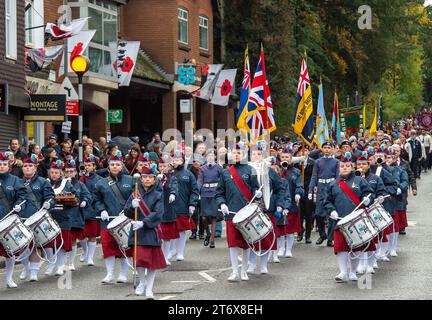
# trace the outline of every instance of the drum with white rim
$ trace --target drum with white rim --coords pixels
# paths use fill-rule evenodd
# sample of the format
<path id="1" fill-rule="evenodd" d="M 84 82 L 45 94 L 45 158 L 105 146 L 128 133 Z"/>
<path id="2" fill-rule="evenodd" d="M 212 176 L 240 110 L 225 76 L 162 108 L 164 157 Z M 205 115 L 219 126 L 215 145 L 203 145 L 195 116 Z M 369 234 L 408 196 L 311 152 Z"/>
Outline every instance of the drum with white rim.
<path id="1" fill-rule="evenodd" d="M 44 247 L 61 234 L 61 230 L 57 222 L 54 220 L 46 209 L 41 209 L 28 218 L 25 222 L 24 225 L 28 227 L 33 233 L 35 237 L 36 244 L 40 247 Z"/>
<path id="2" fill-rule="evenodd" d="M 362 246 L 366 244 L 378 235 L 378 229 L 377 231 L 369 218 L 365 209 L 359 209 L 346 216 L 340 220 L 337 224 L 344 236 L 347 243 L 351 249 L 355 249 Z"/>
<path id="3" fill-rule="evenodd" d="M 129 235 L 131 228 L 132 224 L 130 223 L 133 221 L 124 215 L 119 215 L 118 217 L 114 218 L 114 220 L 109 223 L 107 227 L 107 229 L 114 238 L 119 246 L 119 247 L 123 249 L 127 249 L 129 247 L 128 243 Z"/>
<path id="4" fill-rule="evenodd" d="M 18 215 L 14 214 L 5 218 L 0 221 L 0 242 L 4 248 L 7 253 L 11 256 L 20 254 L 26 249 L 27 249 L 34 238 L 33 233 L 23 224 Z"/>
<path id="5" fill-rule="evenodd" d="M 367 210 L 368 215 L 372 223 L 378 231 L 378 232 L 382 232 L 384 230 L 393 223 L 393 219 L 390 213 L 386 210 L 384 208 L 380 203 L 376 202 L 376 203 L 372 204 Z"/>
<path id="6" fill-rule="evenodd" d="M 246 241 L 251 244 L 255 243 L 265 238 L 269 234 L 273 231 L 273 226 L 271 221 L 267 215 L 262 212 L 257 204 L 253 203 L 246 206 L 236 213 L 232 221 L 240 232 Z"/>

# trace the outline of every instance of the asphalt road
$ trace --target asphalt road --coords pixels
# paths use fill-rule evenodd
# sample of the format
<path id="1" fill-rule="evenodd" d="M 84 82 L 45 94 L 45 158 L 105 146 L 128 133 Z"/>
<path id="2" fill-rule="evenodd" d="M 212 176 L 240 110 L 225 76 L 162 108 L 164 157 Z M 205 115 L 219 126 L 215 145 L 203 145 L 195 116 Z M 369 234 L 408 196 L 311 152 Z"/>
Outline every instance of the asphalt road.
<path id="1" fill-rule="evenodd" d="M 372 278 L 365 278 L 359 283 L 337 284 L 333 279 L 338 272 L 336 260 L 331 248 L 313 244 L 295 243 L 293 252 L 294 258 L 281 260 L 279 264 L 269 263 L 269 275 L 251 275 L 248 282 L 229 283 L 226 279 L 231 273 L 228 251 L 225 238 L 217 239 L 216 249 L 210 249 L 203 246 L 201 241 L 188 241 L 185 256 L 186 260 L 182 262 L 173 262 L 169 268 L 157 273 L 154 289 L 156 299 L 170 300 L 223 299 L 247 299 L 251 300 L 268 299 L 328 299 L 332 300 L 349 299 L 430 299 L 432 295 L 432 238 L 430 232 L 432 228 L 431 202 L 432 190 L 432 174 L 426 174 L 418 181 L 419 195 L 415 197 L 410 196 L 408 212 L 409 227 L 405 236 L 399 236 L 398 257 L 387 263 L 380 263 L 380 268 Z M 100 248 L 98 246 L 94 267 L 82 266 L 77 258 L 76 264 L 77 271 L 70 272 L 63 278 L 40 276 L 40 281 L 36 283 L 23 282 L 18 279 L 21 267 L 17 265 L 14 280 L 20 286 L 16 289 L 5 289 L 5 271 L 0 269 L 0 299 L 111 299 L 115 300 L 126 299 L 144 299 L 134 295 L 131 272 L 128 284 L 102 285 L 99 281 L 106 275 Z M 312 238 L 314 242 L 318 236 L 314 231 Z"/>

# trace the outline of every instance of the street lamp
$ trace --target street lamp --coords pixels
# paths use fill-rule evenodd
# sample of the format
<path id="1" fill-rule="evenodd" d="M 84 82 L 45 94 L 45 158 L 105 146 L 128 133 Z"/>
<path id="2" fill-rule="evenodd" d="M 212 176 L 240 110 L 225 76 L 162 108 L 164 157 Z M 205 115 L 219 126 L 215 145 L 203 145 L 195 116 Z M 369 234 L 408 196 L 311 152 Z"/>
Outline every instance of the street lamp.
<path id="1" fill-rule="evenodd" d="M 78 128 L 79 152 L 79 162 L 81 166 L 83 159 L 83 145 L 82 141 L 83 127 L 83 85 L 82 80 L 83 76 L 89 69 L 90 63 L 88 58 L 84 56 L 78 55 L 72 59 L 71 63 L 71 67 L 73 71 L 77 74 L 78 80 L 78 85 L 79 105 Z"/>

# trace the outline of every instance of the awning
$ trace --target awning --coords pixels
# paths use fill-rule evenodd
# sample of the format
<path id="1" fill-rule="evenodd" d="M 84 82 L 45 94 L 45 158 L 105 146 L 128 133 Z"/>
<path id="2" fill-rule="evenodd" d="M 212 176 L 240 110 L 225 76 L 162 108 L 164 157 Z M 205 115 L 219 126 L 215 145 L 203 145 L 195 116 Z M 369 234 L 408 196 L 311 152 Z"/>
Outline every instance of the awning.
<path id="1" fill-rule="evenodd" d="M 150 58 L 151 57 L 140 48 L 137 58 L 137 62 L 134 71 L 132 81 L 136 78 L 143 80 L 146 80 L 146 84 L 151 86 L 153 81 L 156 87 L 158 83 L 170 86 L 174 85 L 174 75 L 166 72 Z"/>

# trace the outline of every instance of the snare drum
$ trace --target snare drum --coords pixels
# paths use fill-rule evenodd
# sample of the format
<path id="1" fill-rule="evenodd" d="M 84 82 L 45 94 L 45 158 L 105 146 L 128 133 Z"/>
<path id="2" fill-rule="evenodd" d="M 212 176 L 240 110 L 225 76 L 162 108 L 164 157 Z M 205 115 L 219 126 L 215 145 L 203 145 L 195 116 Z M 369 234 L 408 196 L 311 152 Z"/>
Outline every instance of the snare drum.
<path id="1" fill-rule="evenodd" d="M 0 242 L 4 248 L 5 251 L 11 256 L 18 255 L 24 251 L 30 244 L 34 237 L 31 231 L 23 224 L 18 215 L 14 214 L 0 221 Z"/>
<path id="2" fill-rule="evenodd" d="M 373 225 L 370 220 L 365 209 L 359 209 L 341 219 L 337 224 L 343 234 L 348 245 L 351 249 L 355 249 L 367 243 L 377 236 L 378 232 Z"/>
<path id="3" fill-rule="evenodd" d="M 131 222 L 133 221 L 124 215 L 120 215 L 108 224 L 107 229 L 114 238 L 116 241 L 119 247 L 123 249 L 127 249 L 129 247 L 128 245 L 128 241 L 129 235 L 131 228 Z"/>
<path id="4" fill-rule="evenodd" d="M 243 208 L 236 214 L 232 220 L 236 227 L 240 232 L 246 241 L 251 244 L 255 243 L 265 238 L 273 230 L 273 226 L 270 219 L 260 209 L 257 204 L 250 204 Z"/>
<path id="5" fill-rule="evenodd" d="M 61 230 L 58 224 L 45 209 L 41 209 L 34 214 L 25 221 L 24 225 L 28 227 L 33 233 L 35 237 L 36 244 L 40 247 L 44 247 L 48 244 L 58 236 L 61 234 Z"/>
<path id="6" fill-rule="evenodd" d="M 378 231 L 378 232 L 382 232 L 384 230 L 393 223 L 393 220 L 390 214 L 386 211 L 382 205 L 378 203 L 373 203 L 367 210 L 368 215 L 372 223 Z"/>

